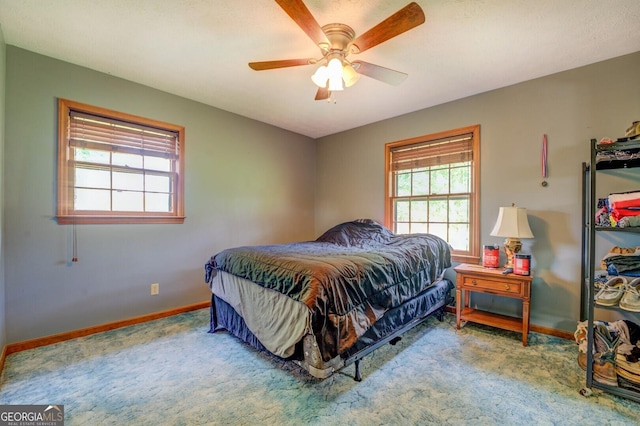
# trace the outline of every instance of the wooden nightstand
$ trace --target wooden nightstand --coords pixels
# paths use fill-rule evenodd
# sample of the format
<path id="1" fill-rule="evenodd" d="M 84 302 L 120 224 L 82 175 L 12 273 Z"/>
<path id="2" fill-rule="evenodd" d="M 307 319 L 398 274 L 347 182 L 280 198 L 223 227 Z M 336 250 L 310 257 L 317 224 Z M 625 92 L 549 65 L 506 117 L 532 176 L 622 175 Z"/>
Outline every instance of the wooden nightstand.
<path id="1" fill-rule="evenodd" d="M 530 315 L 530 299 L 532 276 L 525 276 L 510 274 L 502 274 L 503 269 L 490 269 L 479 265 L 461 264 L 454 268 L 457 274 L 456 291 L 456 328 L 460 329 L 461 321 L 469 321 L 522 333 L 522 344 L 526 347 L 528 338 Z M 516 318 L 470 308 L 470 292 L 476 292 L 520 299 L 522 303 L 522 318 Z M 464 309 L 462 305 L 464 299 Z"/>

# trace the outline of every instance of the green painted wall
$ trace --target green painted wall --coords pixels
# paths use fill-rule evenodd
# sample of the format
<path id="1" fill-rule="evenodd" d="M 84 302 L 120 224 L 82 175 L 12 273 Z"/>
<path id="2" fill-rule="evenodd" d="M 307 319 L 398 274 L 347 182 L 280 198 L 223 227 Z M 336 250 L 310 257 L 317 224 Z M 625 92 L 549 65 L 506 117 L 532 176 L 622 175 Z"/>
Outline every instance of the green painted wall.
<path id="1" fill-rule="evenodd" d="M 489 236 L 500 206 L 517 205 L 528 209 L 530 224 L 536 239 L 524 241 L 524 250 L 532 254 L 535 278 L 532 291 L 532 324 L 574 332 L 580 309 L 581 207 L 582 161 L 589 161 L 589 142 L 591 138 L 620 137 L 633 120 L 640 120 L 640 52 L 603 62 L 537 79 L 430 108 L 319 139 L 318 144 L 318 183 L 316 189 L 316 233 L 336 223 L 356 217 L 367 217 L 384 221 L 384 147 L 385 143 L 476 124 L 481 125 L 481 244 L 503 243 L 503 239 Z M 517 314 L 521 306 L 503 298 L 478 296 L 477 301 L 492 310 Z M 549 137 L 549 186 L 541 187 L 541 146 L 543 134 Z M 638 241 L 627 241 L 623 235 L 603 237 L 598 254 L 602 255 L 613 245 L 640 245 Z M 612 185 L 610 193 L 621 187 Z M 640 188 L 640 178 L 634 188 Z"/>
<path id="2" fill-rule="evenodd" d="M 204 265 L 211 255 L 225 248 L 239 245 L 288 242 L 314 238 L 315 143 L 312 139 L 173 95 L 7 45 L 6 65 L 5 202 L 4 224 L 7 344 L 123 319 L 208 300 L 210 293 L 204 281 Z M 72 226 L 57 225 L 55 219 L 57 101 L 59 97 L 184 126 L 186 134 L 185 223 L 180 225 L 77 225 L 78 263 L 71 263 Z M 160 283 L 160 295 L 150 296 L 151 283 Z"/>
<path id="3" fill-rule="evenodd" d="M 6 318 L 5 301 L 5 276 L 4 259 L 5 255 L 4 244 L 4 213 L 3 203 L 4 197 L 4 151 L 5 119 L 5 94 L 6 54 L 6 47 L 2 30 L 0 26 L 0 348 L 4 347 L 6 343 L 6 329 L 5 322 Z"/>
<path id="4" fill-rule="evenodd" d="M 21 341 L 207 300 L 210 294 L 203 280 L 203 265 L 212 254 L 227 247 L 248 244 L 275 243 L 311 239 L 338 222 L 363 217 L 384 220 L 384 143 L 474 124 L 481 124 L 481 243 L 502 243 L 501 239 L 489 236 L 499 207 L 513 203 L 527 208 L 535 240 L 525 240 L 524 250 L 533 255 L 532 324 L 573 331 L 579 315 L 581 243 L 581 163 L 589 158 L 589 139 L 621 136 L 631 121 L 640 119 L 639 53 L 548 76 L 314 140 L 246 118 L 101 73 L 9 46 L 1 64 L 6 66 L 5 118 L 4 145 L 4 223 L 2 236 L 4 267 L 5 312 L 0 318 L 6 329 L 5 343 Z M 186 126 L 186 222 L 182 225 L 129 225 L 77 226 L 79 263 L 70 264 L 72 228 L 55 224 L 56 99 L 60 97 Z M 472 302 L 499 312 L 519 314 L 518 303 L 488 295 Z M 540 152 L 543 133 L 549 136 L 549 186 L 541 187 Z M 602 255 L 612 245 L 638 245 L 627 236 L 599 237 L 598 248 Z M 611 175 L 610 190 L 617 190 L 627 175 Z M 160 282 L 160 296 L 149 296 L 149 284 Z"/>

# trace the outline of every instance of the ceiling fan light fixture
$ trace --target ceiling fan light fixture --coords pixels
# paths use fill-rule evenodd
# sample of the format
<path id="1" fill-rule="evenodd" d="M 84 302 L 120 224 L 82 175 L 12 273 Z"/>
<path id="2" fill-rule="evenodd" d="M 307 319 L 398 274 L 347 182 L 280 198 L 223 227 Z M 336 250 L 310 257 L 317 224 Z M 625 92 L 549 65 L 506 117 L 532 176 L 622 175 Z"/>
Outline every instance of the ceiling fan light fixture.
<path id="1" fill-rule="evenodd" d="M 336 91 L 343 90 L 343 67 L 342 60 L 336 57 L 334 57 L 329 60 L 327 67 L 329 83 L 329 91 Z"/>
<path id="2" fill-rule="evenodd" d="M 347 62 L 343 67 L 342 72 L 342 76 L 346 87 L 350 87 L 354 84 L 359 80 L 360 76 L 351 64 Z"/>
<path id="3" fill-rule="evenodd" d="M 328 87 L 329 91 L 341 91 L 344 89 L 343 84 L 342 78 L 330 78 Z"/>
<path id="4" fill-rule="evenodd" d="M 321 88 L 325 88 L 326 87 L 329 76 L 328 68 L 322 64 L 311 77 L 311 79 L 317 86 Z"/>
<path id="5" fill-rule="evenodd" d="M 349 26 L 338 22 L 320 26 L 302 0 L 275 0 L 278 4 L 295 22 L 320 49 L 323 56 L 319 59 L 309 58 L 254 62 L 248 63 L 251 69 L 258 71 L 323 63 L 310 78 L 319 87 L 315 100 L 328 99 L 330 91 L 339 91 L 354 85 L 362 75 L 393 85 L 399 84 L 406 78 L 407 74 L 362 61 L 351 62 L 346 59 L 349 54 L 359 54 L 424 23 L 425 17 L 423 10 L 415 1 L 407 5 L 357 37 L 354 30 Z"/>

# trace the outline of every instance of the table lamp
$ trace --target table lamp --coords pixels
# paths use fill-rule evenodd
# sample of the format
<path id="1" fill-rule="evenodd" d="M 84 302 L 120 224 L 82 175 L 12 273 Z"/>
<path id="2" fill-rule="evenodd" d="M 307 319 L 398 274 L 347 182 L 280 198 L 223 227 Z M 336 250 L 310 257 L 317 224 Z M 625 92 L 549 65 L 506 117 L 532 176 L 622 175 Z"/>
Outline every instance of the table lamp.
<path id="1" fill-rule="evenodd" d="M 513 272 L 513 256 L 521 251 L 522 245 L 520 238 L 534 238 L 528 222 L 526 208 L 517 207 L 513 203 L 511 207 L 500 207 L 498 217 L 494 227 L 490 234 L 492 236 L 506 237 L 504 244 L 507 261 L 505 265 L 505 270 Z"/>

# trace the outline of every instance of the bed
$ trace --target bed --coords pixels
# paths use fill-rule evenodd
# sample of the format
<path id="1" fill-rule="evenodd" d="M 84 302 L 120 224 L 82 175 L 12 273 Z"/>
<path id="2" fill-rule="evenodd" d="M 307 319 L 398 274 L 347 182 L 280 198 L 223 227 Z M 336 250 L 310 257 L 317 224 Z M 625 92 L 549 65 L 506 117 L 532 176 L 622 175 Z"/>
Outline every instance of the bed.
<path id="1" fill-rule="evenodd" d="M 363 357 L 384 344 L 397 342 L 400 335 L 435 313 L 441 321 L 445 306 L 451 302 L 452 284 L 444 278 L 444 272 L 451 264 L 450 246 L 442 239 L 430 234 L 397 235 L 373 220 L 364 219 L 338 224 L 313 241 L 274 245 L 249 246 L 226 249 L 212 256 L 205 266 L 205 279 L 212 293 L 210 333 L 224 329 L 254 347 L 284 359 L 294 361 L 316 378 L 325 378 L 350 364 L 355 363 L 355 380 L 361 380 L 359 362 Z"/>

